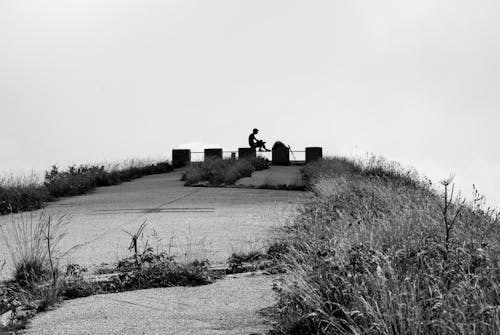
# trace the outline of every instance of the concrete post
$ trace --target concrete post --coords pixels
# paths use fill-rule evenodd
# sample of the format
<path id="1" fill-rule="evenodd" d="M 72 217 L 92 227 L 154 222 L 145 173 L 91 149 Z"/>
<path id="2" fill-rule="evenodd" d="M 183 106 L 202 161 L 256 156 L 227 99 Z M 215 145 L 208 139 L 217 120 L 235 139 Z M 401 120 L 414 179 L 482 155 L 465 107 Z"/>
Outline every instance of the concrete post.
<path id="1" fill-rule="evenodd" d="M 218 158 L 222 159 L 223 157 L 223 149 L 217 148 L 207 148 L 209 149 L 204 149 L 204 159 L 206 160 L 210 158 Z"/>
<path id="2" fill-rule="evenodd" d="M 322 147 L 307 147 L 305 148 L 306 154 L 305 152 L 306 158 L 306 163 L 312 162 L 322 158 Z"/>
<path id="3" fill-rule="evenodd" d="M 256 156 L 256 152 L 255 148 L 246 147 L 244 148 L 238 148 L 238 159 L 249 158 L 255 158 Z"/>
<path id="4" fill-rule="evenodd" d="M 188 149 L 173 149 L 172 152 L 172 164 L 174 168 L 178 168 L 190 163 L 191 161 L 191 151 Z"/>
<path id="5" fill-rule="evenodd" d="M 279 147 L 277 148 L 273 148 L 272 151 L 272 164 L 275 165 L 290 165 L 289 150 L 288 148 Z"/>

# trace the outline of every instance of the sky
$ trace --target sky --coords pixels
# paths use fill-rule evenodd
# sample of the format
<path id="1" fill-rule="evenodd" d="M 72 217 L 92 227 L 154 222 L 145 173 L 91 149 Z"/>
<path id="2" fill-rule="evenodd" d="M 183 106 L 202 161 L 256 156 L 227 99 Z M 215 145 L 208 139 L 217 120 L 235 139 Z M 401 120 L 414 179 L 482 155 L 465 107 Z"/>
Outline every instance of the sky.
<path id="1" fill-rule="evenodd" d="M 17 1 L 0 0 L 0 171 L 21 171 L 46 169 L 51 165 L 169 156 L 172 148 L 218 146 L 231 150 L 245 146 L 251 129 L 260 128 L 259 136 L 270 143 L 279 140 L 299 151 L 309 146 L 322 146 L 327 155 L 380 155 L 414 168 L 437 181 L 455 173 L 455 181 L 464 194 L 471 194 L 473 182 L 494 206 L 500 207 L 500 135 L 498 129 L 500 122 L 500 2 L 496 0 L 346 1 L 208 0 L 80 0 Z"/>

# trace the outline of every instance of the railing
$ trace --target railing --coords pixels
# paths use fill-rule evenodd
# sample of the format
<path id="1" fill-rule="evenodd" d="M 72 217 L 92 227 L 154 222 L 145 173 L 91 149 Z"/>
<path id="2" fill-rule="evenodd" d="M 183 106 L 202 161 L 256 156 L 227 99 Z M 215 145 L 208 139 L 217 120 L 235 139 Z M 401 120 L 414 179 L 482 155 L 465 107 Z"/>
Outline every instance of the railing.
<path id="1" fill-rule="evenodd" d="M 305 156 L 305 151 L 290 151 L 290 161 L 294 163 L 304 163 L 306 159 Z M 204 151 L 191 151 L 191 161 L 195 162 L 199 162 L 204 160 L 204 155 L 205 157 Z M 238 151 L 223 151 L 223 158 L 226 159 L 235 158 L 233 159 L 238 159 Z M 272 159 L 272 151 L 265 152 L 267 151 L 261 151 L 256 150 L 256 156 L 266 158 L 271 161 Z"/>
<path id="2" fill-rule="evenodd" d="M 206 155 L 227 159 L 238 159 L 239 154 L 246 157 L 250 157 L 254 156 L 267 158 L 273 164 L 278 165 L 301 164 L 319 159 L 323 156 L 321 147 L 306 147 L 304 152 L 301 150 L 293 151 L 286 148 L 276 148 L 272 151 L 256 151 L 249 148 L 240 148 L 236 151 L 225 151 L 220 148 L 210 148 L 203 151 L 191 151 L 188 149 L 172 149 L 172 160 L 174 167 L 180 167 L 190 162 L 203 161 L 206 157 Z"/>

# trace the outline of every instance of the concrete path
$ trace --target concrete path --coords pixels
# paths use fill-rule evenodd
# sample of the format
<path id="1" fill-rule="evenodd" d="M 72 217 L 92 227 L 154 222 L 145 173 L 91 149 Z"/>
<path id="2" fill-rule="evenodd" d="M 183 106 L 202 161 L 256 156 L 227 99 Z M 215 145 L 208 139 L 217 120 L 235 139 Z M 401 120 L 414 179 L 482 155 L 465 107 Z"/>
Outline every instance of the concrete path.
<path id="1" fill-rule="evenodd" d="M 129 254 L 130 237 L 125 231 L 134 233 L 145 219 L 148 224 L 141 244 L 148 241 L 149 245 L 189 258 L 209 259 L 213 265 L 224 264 L 232 252 L 254 248 L 270 237 L 270 231 L 275 226 L 282 224 L 283 212 L 289 210 L 304 197 L 301 192 L 234 188 L 214 188 L 184 187 L 180 180 L 181 172 L 177 171 L 170 173 L 144 177 L 121 185 L 99 188 L 91 194 L 68 198 L 51 204 L 44 210 L 49 213 L 68 213 L 72 215 L 67 234 L 62 241 L 60 248 L 62 252 L 72 249 L 65 261 L 88 266 L 104 263 L 112 263 Z M 0 241 L 0 259 L 8 261 L 3 273 L 4 278 L 11 268 L 9 262 L 9 252 L 3 237 Z M 8 216 L 0 216 L 0 225 L 8 226 L 12 224 L 12 218 Z"/>
<path id="2" fill-rule="evenodd" d="M 276 188 L 280 187 L 291 188 L 303 187 L 304 185 L 300 170 L 304 167 L 302 166 L 290 165 L 292 166 L 272 166 L 268 169 L 254 172 L 251 177 L 242 178 L 235 183 L 235 186 L 240 187 L 267 188 Z"/>
<path id="3" fill-rule="evenodd" d="M 72 219 L 61 247 L 62 251 L 78 246 L 71 254 L 70 261 L 88 266 L 106 262 L 110 263 L 130 254 L 127 248 L 131 240 L 124 231 L 134 232 L 145 219 L 148 224 L 142 244 L 147 240 L 149 245 L 181 255 L 178 260 L 209 259 L 212 265 L 225 264 L 228 257 L 235 251 L 249 251 L 263 246 L 272 236 L 273 227 L 282 225 L 288 216 L 305 197 L 303 192 L 236 188 L 200 188 L 184 187 L 180 180 L 181 172 L 177 171 L 172 173 L 146 177 L 116 186 L 100 188 L 91 194 L 65 199 L 50 205 L 44 210 L 49 213 L 71 213 Z M 264 334 L 268 327 L 265 320 L 257 311 L 273 305 L 275 299 L 272 289 L 272 276 L 250 276 L 245 274 L 227 278 L 210 285 L 195 287 L 178 287 L 144 290 L 94 296 L 67 301 L 55 310 L 37 315 L 28 326 L 27 334 L 258 334 Z M 8 250 L 2 238 L 0 246 L 0 256 L 8 260 Z M 12 217 L 0 217 L 0 225 L 12 225 Z M 284 173 L 282 169 L 273 169 L 274 173 Z M 289 174 L 297 176 L 297 169 Z"/>
<path id="4" fill-rule="evenodd" d="M 99 295 L 65 302 L 62 307 L 52 311 L 37 315 L 32 321 L 26 333 L 30 335 L 106 334 L 128 335 L 145 334 L 180 335 L 265 334 L 269 327 L 267 320 L 260 315 L 259 311 L 274 304 L 275 300 L 271 287 L 273 278 L 269 276 L 241 276 L 236 278 L 228 278 L 211 285 L 194 287 L 175 287 L 133 291 L 115 294 Z"/>

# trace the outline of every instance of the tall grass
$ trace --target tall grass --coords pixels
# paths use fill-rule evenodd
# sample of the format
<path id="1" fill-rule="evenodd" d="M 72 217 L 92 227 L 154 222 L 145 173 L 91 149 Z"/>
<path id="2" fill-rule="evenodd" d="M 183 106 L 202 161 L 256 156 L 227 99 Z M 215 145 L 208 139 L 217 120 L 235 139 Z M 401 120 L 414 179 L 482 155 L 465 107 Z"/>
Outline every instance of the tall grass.
<path id="1" fill-rule="evenodd" d="M 41 179 L 32 173 L 31 175 L 21 176 L 6 175 L 0 176 L 0 215 L 36 209 L 40 208 L 47 202 L 53 198 L 47 189 L 43 185 Z"/>
<path id="2" fill-rule="evenodd" d="M 213 186 L 229 185 L 233 184 L 240 178 L 251 176 L 252 172 L 269 168 L 269 162 L 260 156 L 255 158 L 247 159 L 240 159 L 236 160 L 232 159 L 221 159 L 217 158 L 213 159 L 208 159 L 203 162 L 195 162 L 190 164 L 186 169 L 181 179 L 185 181 L 185 185 L 193 185 L 203 183 Z"/>
<path id="3" fill-rule="evenodd" d="M 62 214 L 60 215 L 53 215 L 43 212 L 38 214 L 32 213 L 23 213 L 12 216 L 10 224 L 5 224 L 0 227 L 4 241 L 9 251 L 14 268 L 14 272 L 13 277 L 16 282 L 24 286 L 50 279 L 55 283 L 58 272 L 58 260 L 60 255 L 58 247 L 61 240 L 65 235 L 70 216 Z"/>
<path id="4" fill-rule="evenodd" d="M 147 175 L 170 172 L 172 169 L 171 163 L 163 162 L 152 164 L 141 164 L 141 162 L 130 161 L 130 164 L 126 166 L 111 166 L 107 168 L 103 165 L 90 165 L 70 166 L 66 171 L 60 171 L 57 166 L 53 166 L 51 170 L 45 173 L 45 180 L 44 185 L 53 197 L 64 197 L 84 194 L 97 187 L 115 185 Z"/>
<path id="5" fill-rule="evenodd" d="M 71 166 L 64 170 L 54 166 L 46 172 L 43 181 L 35 177 L 6 177 L 0 178 L 0 215 L 27 211 L 42 208 L 48 202 L 64 197 L 79 195 L 89 192 L 97 187 L 115 185 L 147 175 L 170 172 L 173 168 L 169 162 L 159 162 L 135 160 L 130 160 L 119 164 L 97 165 L 87 165 Z"/>
<path id="6" fill-rule="evenodd" d="M 285 334 L 465 334 L 500 334 L 500 222 L 497 212 L 484 206 L 483 200 L 478 194 L 473 201 L 466 203 L 462 200 L 450 201 L 451 193 L 449 188 L 441 192 L 434 190 L 429 183 L 413 172 L 379 158 L 362 164 L 343 158 L 336 158 L 315 163 L 305 168 L 314 195 L 301 211 L 295 221 L 287 226 L 284 232 L 288 247 L 281 260 L 288 273 L 277 287 L 278 298 L 277 332 Z M 451 230 L 446 231 L 451 218 L 455 220 Z"/>

